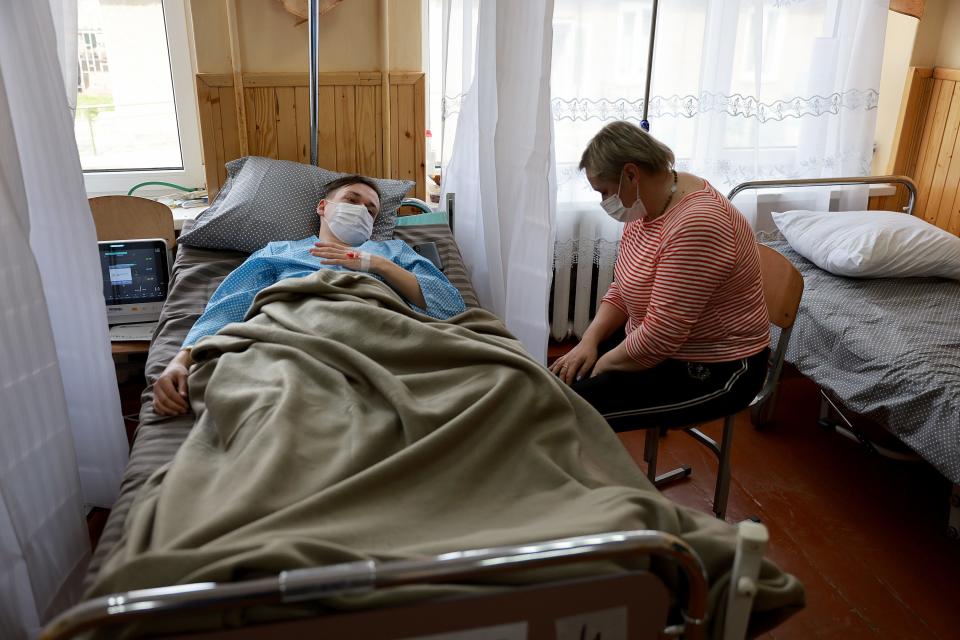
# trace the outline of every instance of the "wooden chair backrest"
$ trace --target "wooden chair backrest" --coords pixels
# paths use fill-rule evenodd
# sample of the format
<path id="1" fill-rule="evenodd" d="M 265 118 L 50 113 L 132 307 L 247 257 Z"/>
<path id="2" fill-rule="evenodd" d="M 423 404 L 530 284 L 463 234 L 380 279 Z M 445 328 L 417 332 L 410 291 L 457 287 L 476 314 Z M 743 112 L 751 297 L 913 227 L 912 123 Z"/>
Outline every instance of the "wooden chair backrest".
<path id="1" fill-rule="evenodd" d="M 803 277 L 792 263 L 785 257 L 775 250 L 762 244 L 758 246 L 765 302 L 767 306 L 770 322 L 783 329 L 791 327 L 795 321 L 804 286 Z"/>
<path id="2" fill-rule="evenodd" d="M 90 198 L 89 203 L 96 227 L 98 241 L 152 238 L 162 238 L 167 244 L 168 249 L 172 249 L 176 243 L 173 215 L 169 207 L 155 201 L 134 196 L 113 195 Z"/>

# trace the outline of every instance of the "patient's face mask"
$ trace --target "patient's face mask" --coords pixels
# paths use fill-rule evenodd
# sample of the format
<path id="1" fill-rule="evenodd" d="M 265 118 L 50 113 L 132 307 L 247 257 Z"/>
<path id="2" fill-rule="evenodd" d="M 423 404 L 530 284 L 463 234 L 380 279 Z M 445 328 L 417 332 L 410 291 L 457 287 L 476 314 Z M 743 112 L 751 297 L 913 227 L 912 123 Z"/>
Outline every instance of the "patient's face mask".
<path id="1" fill-rule="evenodd" d="M 639 183 L 636 184 L 637 189 L 635 202 L 628 208 L 624 206 L 619 194 L 622 187 L 622 183 L 624 172 L 621 170 L 620 180 L 617 191 L 601 202 L 601 206 L 611 217 L 621 222 L 629 222 L 646 218 L 648 213 L 642 201 L 639 196 Z"/>
<path id="2" fill-rule="evenodd" d="M 373 219 L 366 207 L 362 205 L 343 202 L 329 203 L 334 205 L 332 212 L 328 212 L 325 217 L 325 221 L 333 234 L 343 242 L 353 246 L 358 246 L 370 239 L 373 227 Z"/>

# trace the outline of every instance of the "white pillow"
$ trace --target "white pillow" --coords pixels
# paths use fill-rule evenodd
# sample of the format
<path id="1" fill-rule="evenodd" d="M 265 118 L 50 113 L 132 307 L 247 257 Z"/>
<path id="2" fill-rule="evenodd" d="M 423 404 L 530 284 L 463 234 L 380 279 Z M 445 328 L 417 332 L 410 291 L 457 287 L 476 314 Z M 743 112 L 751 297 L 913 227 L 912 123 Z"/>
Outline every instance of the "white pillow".
<path id="1" fill-rule="evenodd" d="M 917 217 L 901 213 L 877 211 L 841 212 L 816 212 L 798 210 L 772 214 L 775 223 L 790 245 L 800 254 L 821 268 L 836 275 L 865 278 L 938 276 L 960 280 L 960 238 L 953 235 Z"/>

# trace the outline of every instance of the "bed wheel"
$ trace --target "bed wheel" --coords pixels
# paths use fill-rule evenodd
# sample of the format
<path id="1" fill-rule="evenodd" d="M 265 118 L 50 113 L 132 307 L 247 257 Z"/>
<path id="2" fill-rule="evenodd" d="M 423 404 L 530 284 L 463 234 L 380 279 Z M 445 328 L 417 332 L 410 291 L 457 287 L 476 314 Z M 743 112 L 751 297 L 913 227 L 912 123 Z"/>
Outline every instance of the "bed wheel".
<path id="1" fill-rule="evenodd" d="M 960 539 L 960 531 L 957 527 L 949 526 L 947 533 L 947 537 L 952 540 Z"/>

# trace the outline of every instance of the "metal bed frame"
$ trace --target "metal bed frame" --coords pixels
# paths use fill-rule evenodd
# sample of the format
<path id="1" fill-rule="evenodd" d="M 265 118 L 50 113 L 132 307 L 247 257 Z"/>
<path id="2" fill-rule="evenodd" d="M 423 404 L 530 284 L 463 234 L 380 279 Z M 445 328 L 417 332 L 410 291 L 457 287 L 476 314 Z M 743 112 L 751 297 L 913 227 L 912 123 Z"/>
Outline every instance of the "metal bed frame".
<path id="1" fill-rule="evenodd" d="M 493 573 L 605 559 L 643 556 L 670 560 L 684 578 L 679 605 L 679 622 L 669 623 L 667 608 L 655 612 L 663 628 L 657 630 L 659 637 L 702 638 L 706 636 L 708 583 L 703 563 L 689 545 L 677 537 L 660 531 L 637 530 L 576 537 L 524 545 L 454 552 L 423 559 L 377 562 L 373 560 L 286 571 L 276 576 L 226 584 L 198 583 L 130 591 L 91 599 L 64 612 L 45 627 L 40 636 L 43 640 L 62 640 L 92 630 L 119 632 L 117 626 L 170 616 L 203 613 L 258 606 L 315 601 L 339 595 L 354 595 L 406 585 L 476 580 Z M 761 524 L 741 522 L 726 611 L 723 638 L 744 638 L 767 539 L 767 531 Z M 629 595 L 643 604 L 644 590 Z M 271 624 L 259 626 L 259 632 L 271 634 Z M 595 589 L 597 584 L 589 584 L 586 589 Z M 622 577 L 611 573 L 610 579 Z"/>
<path id="2" fill-rule="evenodd" d="M 808 187 L 849 186 L 858 186 L 876 184 L 901 184 L 908 190 L 908 203 L 904 209 L 905 213 L 912 214 L 917 196 L 917 188 L 912 179 L 906 176 L 886 175 L 888 176 L 871 176 L 811 179 L 793 179 L 744 182 L 734 187 L 726 197 L 731 201 L 742 192 L 750 190 L 775 189 Z"/>
<path id="3" fill-rule="evenodd" d="M 731 201 L 736 195 L 749 190 L 774 189 L 807 187 L 856 186 L 876 184 L 898 184 L 907 189 L 908 199 L 903 212 L 909 215 L 916 215 L 915 206 L 917 199 L 917 186 L 910 177 L 899 175 L 789 180 L 756 181 L 746 182 L 736 186 L 727 196 Z M 820 405 L 818 419 L 818 424 L 823 428 L 834 431 L 859 443 L 870 452 L 900 461 L 916 461 L 922 459 L 918 456 L 891 451 L 871 441 L 844 412 L 839 400 L 820 388 Z M 954 539 L 960 539 L 960 485 L 954 485 L 950 499 L 950 512 L 947 534 Z"/>
<path id="4" fill-rule="evenodd" d="M 727 197 L 731 202 L 739 193 L 752 190 L 844 186 L 859 186 L 875 184 L 898 184 L 904 186 L 908 193 L 908 200 L 903 212 L 909 215 L 914 215 L 914 207 L 917 197 L 917 188 L 912 179 L 906 176 L 887 175 L 854 177 L 752 181 L 739 184 L 730 191 Z M 754 425 L 760 426 L 769 415 L 773 404 L 785 355 L 786 341 L 782 339 L 778 341 L 777 349 L 772 359 L 775 364 L 773 375 L 773 387 L 760 402 L 751 406 Z M 821 389 L 820 421 L 826 421 L 831 407 L 835 408 L 850 429 L 855 429 L 851 423 Z M 832 426 L 839 431 L 848 431 L 846 435 L 862 441 L 864 436 L 854 431 L 850 431 L 836 424 Z"/>

